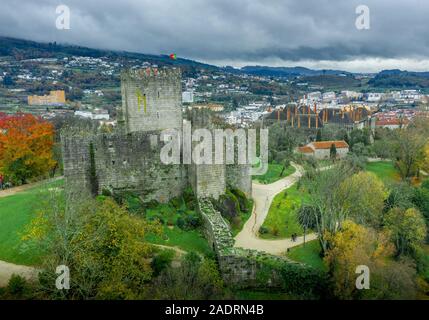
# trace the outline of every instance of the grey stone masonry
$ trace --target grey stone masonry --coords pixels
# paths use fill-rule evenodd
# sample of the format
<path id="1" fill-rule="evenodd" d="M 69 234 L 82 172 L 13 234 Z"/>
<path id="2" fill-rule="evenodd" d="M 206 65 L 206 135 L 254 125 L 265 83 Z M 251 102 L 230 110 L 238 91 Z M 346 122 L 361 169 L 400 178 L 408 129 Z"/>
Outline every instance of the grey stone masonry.
<path id="1" fill-rule="evenodd" d="M 229 168 L 223 164 L 182 164 L 168 165 L 161 162 L 160 155 L 163 144 L 160 140 L 162 129 L 174 129 L 182 132 L 183 120 L 181 101 L 181 76 L 180 69 L 170 68 L 147 68 L 138 70 L 128 70 L 121 74 L 122 109 L 118 121 L 118 128 L 111 134 L 91 134 L 86 132 L 64 131 L 62 137 L 64 172 L 67 187 L 77 186 L 83 193 L 101 193 L 105 190 L 115 193 L 132 192 L 140 195 L 143 201 L 155 200 L 165 202 L 181 194 L 187 186 L 191 186 L 197 197 L 206 197 L 217 198 L 224 193 L 228 184 L 243 191 L 249 196 L 251 192 L 251 178 L 246 167 L 233 165 Z M 194 112 L 191 116 L 192 127 L 212 130 L 214 126 L 209 115 L 205 112 Z"/>
<path id="2" fill-rule="evenodd" d="M 180 69 L 172 68 L 148 68 L 144 69 L 132 70 L 125 71 L 121 75 L 122 109 L 121 111 L 122 121 L 125 126 L 125 132 L 147 131 L 169 129 L 176 129 L 181 130 L 182 126 L 181 83 L 181 74 Z"/>

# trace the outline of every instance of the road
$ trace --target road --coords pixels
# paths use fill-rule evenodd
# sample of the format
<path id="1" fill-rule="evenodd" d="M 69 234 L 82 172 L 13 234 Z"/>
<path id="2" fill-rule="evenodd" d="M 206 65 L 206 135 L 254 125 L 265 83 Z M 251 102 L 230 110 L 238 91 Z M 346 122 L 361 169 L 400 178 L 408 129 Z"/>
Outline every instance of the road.
<path id="1" fill-rule="evenodd" d="M 286 177 L 271 184 L 265 185 L 254 182 L 252 186 L 252 195 L 254 202 L 254 208 L 251 216 L 245 224 L 241 232 L 236 235 L 235 240 L 235 247 L 239 247 L 249 249 L 253 249 L 266 252 L 275 255 L 282 255 L 289 248 L 302 244 L 305 241 L 303 236 L 297 237 L 296 242 L 291 239 L 272 240 L 260 239 L 258 236 L 258 230 L 262 225 L 267 216 L 269 209 L 274 198 L 277 194 L 290 187 L 297 182 L 304 172 L 302 166 L 292 163 L 296 170 L 293 174 Z M 318 236 L 314 233 L 312 234 L 306 235 L 306 241 L 314 240 Z"/>

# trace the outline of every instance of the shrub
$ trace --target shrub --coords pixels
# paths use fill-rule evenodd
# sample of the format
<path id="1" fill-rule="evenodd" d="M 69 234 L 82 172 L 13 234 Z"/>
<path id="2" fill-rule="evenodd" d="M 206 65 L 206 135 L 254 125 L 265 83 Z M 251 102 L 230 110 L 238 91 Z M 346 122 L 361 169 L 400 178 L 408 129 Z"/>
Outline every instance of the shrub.
<path id="1" fill-rule="evenodd" d="M 259 230 L 259 234 L 265 234 L 269 233 L 269 231 L 267 227 L 261 226 Z"/>
<path id="2" fill-rule="evenodd" d="M 177 227 L 178 227 L 183 230 L 185 229 L 185 222 L 183 218 L 181 217 L 179 217 L 176 222 Z"/>
<path id="3" fill-rule="evenodd" d="M 25 292 L 28 285 L 26 279 L 18 275 L 13 274 L 8 283 L 6 290 L 9 294 L 16 296 L 22 296 Z"/>
<path id="4" fill-rule="evenodd" d="M 277 226 L 273 226 L 275 227 L 272 227 L 271 233 L 275 236 L 278 236 L 279 234 L 279 228 Z"/>
<path id="5" fill-rule="evenodd" d="M 173 259 L 175 254 L 173 250 L 162 250 L 159 254 L 154 257 L 151 263 L 151 265 L 153 272 L 153 276 L 157 276 L 165 269 L 170 265 Z"/>
<path id="6" fill-rule="evenodd" d="M 242 212 L 249 210 L 249 202 L 246 196 L 242 191 L 238 189 L 232 188 L 230 191 L 231 194 L 235 197 L 239 204 L 240 210 Z"/>
<path id="7" fill-rule="evenodd" d="M 107 188 L 103 188 L 101 193 L 103 196 L 110 197 L 112 196 L 112 192 L 108 189 Z"/>
<path id="8" fill-rule="evenodd" d="M 240 206 L 238 201 L 234 194 L 233 194 L 229 191 L 227 191 L 225 195 L 220 195 L 219 200 L 214 202 L 216 209 L 220 211 L 223 216 L 229 219 L 233 217 L 238 216 L 240 213 Z"/>

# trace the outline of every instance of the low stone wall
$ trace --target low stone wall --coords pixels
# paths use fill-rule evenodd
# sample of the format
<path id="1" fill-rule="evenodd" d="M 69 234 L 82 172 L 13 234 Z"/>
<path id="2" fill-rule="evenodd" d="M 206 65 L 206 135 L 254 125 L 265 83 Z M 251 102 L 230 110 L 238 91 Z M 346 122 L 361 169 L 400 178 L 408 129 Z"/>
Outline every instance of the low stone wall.
<path id="1" fill-rule="evenodd" d="M 203 222 L 204 229 L 207 239 L 217 255 L 220 269 L 224 282 L 230 286 L 237 288 L 277 288 L 295 294 L 303 294 L 312 296 L 319 295 L 325 286 L 326 278 L 324 274 L 307 265 L 295 262 L 286 258 L 274 256 L 260 251 L 237 248 L 233 248 L 234 240 L 228 224 L 214 207 L 209 199 L 199 199 L 198 206 Z"/>

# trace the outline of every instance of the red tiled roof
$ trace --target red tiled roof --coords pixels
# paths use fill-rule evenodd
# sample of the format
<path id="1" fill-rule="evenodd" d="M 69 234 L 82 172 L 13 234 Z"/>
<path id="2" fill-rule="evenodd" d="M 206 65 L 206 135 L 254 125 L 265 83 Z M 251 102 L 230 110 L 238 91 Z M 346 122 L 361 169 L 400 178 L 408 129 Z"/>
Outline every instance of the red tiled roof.
<path id="1" fill-rule="evenodd" d="M 315 149 L 330 149 L 332 145 L 333 144 L 334 144 L 336 148 L 348 148 L 349 146 L 345 141 L 341 140 L 342 141 L 326 141 L 314 142 L 310 143 L 314 146 Z"/>
<path id="2" fill-rule="evenodd" d="M 382 119 L 384 120 L 380 120 L 376 121 L 376 125 L 380 126 L 387 125 L 396 125 L 407 124 L 409 123 L 408 119 Z"/>
<path id="3" fill-rule="evenodd" d="M 313 153 L 314 151 L 311 147 L 307 146 L 302 146 L 304 147 L 299 147 L 298 150 L 299 152 L 304 153 Z"/>

